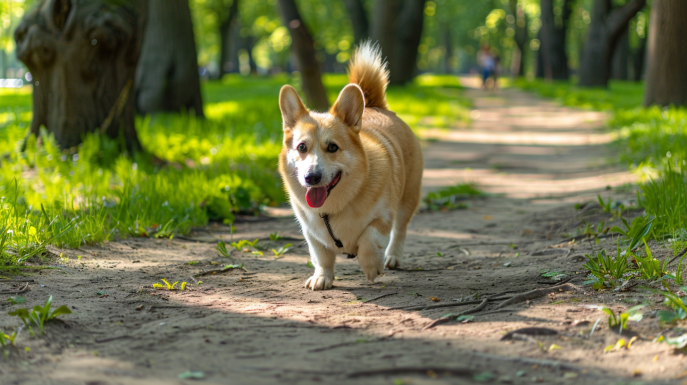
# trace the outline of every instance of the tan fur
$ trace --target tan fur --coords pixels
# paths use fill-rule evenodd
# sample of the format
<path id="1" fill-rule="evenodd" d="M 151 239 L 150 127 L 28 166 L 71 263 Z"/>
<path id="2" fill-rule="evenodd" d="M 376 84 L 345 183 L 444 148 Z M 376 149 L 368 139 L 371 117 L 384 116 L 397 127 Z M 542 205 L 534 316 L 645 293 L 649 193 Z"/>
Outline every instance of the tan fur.
<path id="1" fill-rule="evenodd" d="M 293 87 L 284 86 L 280 94 L 280 104 L 284 121 L 284 144 L 280 157 L 279 168 L 292 205 L 309 245 L 312 262 L 316 267 L 314 275 L 306 281 L 306 287 L 318 290 L 330 288 L 333 282 L 335 254 L 347 253 L 356 255 L 367 278 L 372 282 L 382 272 L 383 267 L 398 268 L 402 257 L 407 226 L 418 207 L 423 166 L 423 159 L 419 142 L 408 126 L 392 112 L 387 109 L 385 95 L 388 73 L 376 47 L 364 43 L 359 49 L 350 65 L 351 80 L 357 81 L 345 87 L 328 113 L 308 112 Z M 303 176 L 314 170 L 322 171 L 322 182 L 315 186 L 329 186 L 340 171 L 341 178 L 321 207 L 312 209 L 306 202 L 307 184 Z M 343 244 L 343 248 L 338 248 L 328 232 L 321 216 L 329 215 L 332 231 Z M 327 150 L 333 142 L 340 149 L 330 154 Z M 300 152 L 297 148 L 302 142 L 307 148 L 307 152 Z"/>

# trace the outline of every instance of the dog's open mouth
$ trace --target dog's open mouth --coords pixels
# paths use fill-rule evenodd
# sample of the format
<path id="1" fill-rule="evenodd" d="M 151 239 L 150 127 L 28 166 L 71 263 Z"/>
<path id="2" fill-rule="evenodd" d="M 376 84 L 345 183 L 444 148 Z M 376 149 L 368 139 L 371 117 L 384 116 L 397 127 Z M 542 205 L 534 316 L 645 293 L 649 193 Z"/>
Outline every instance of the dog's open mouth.
<path id="1" fill-rule="evenodd" d="M 318 208 L 322 206 L 325 202 L 328 196 L 331 191 L 339 182 L 341 178 L 341 172 L 339 172 L 332 180 L 328 185 L 319 187 L 311 187 L 307 189 L 306 196 L 306 200 L 308 204 L 311 208 Z"/>

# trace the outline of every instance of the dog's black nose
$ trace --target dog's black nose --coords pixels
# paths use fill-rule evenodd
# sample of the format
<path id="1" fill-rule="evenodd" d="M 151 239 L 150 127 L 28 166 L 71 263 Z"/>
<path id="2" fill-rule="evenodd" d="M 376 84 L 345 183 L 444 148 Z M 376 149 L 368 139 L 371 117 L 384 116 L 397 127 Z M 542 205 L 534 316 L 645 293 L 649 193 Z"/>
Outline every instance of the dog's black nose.
<path id="1" fill-rule="evenodd" d="M 322 178 L 322 173 L 311 172 L 307 174 L 306 173 L 305 180 L 309 185 L 314 185 L 319 184 Z"/>

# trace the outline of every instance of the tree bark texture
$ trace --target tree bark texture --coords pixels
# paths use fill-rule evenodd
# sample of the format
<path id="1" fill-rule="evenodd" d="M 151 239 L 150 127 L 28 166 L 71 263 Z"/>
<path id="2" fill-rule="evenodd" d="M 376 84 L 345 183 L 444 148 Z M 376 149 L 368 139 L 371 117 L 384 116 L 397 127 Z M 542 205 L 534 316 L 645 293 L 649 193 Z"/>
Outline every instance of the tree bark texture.
<path id="1" fill-rule="evenodd" d="M 232 35 L 236 30 L 238 12 L 239 0 L 233 0 L 228 12 L 225 17 L 220 20 L 219 34 L 220 38 L 220 56 L 218 66 L 220 80 L 223 75 L 233 72 L 237 72 L 238 64 L 232 56 L 234 39 L 232 39 Z M 217 14 L 222 15 L 222 11 L 218 10 Z"/>
<path id="2" fill-rule="evenodd" d="M 140 113 L 177 112 L 181 110 L 192 111 L 198 116 L 203 116 L 202 101 L 197 61 L 197 54 L 188 0 L 149 0 L 148 24 L 145 32 L 141 57 L 136 75 L 136 105 Z"/>
<path id="3" fill-rule="evenodd" d="M 670 105 L 687 106 L 687 19 L 687 2 L 683 0 L 653 0 L 649 27 L 648 48 L 648 65 L 646 75 L 645 106 L 654 105 L 666 106 Z"/>
<path id="4" fill-rule="evenodd" d="M 44 126 L 54 137 L 59 147 L 63 149 L 77 146 L 85 135 L 96 131 L 113 138 L 123 138 L 129 153 L 142 149 L 134 127 L 135 110 L 133 94 L 134 77 L 139 57 L 146 16 L 146 2 L 124 2 L 119 6 L 99 0 L 42 0 L 26 14 L 15 32 L 16 50 L 17 56 L 30 70 L 34 79 L 33 106 L 33 116 L 29 133 L 38 135 L 40 127 Z"/>
<path id="5" fill-rule="evenodd" d="M 526 14 L 522 6 L 518 4 L 518 0 L 510 0 L 510 9 L 515 19 L 515 33 L 514 40 L 518 50 L 513 50 L 512 73 L 518 76 L 524 76 L 525 72 L 526 54 L 528 35 Z"/>
<path id="6" fill-rule="evenodd" d="M 357 44 L 369 38 L 369 23 L 366 11 L 362 0 L 344 0 L 343 2 L 349 15 L 349 18 L 352 24 L 355 42 Z"/>
<path id="7" fill-rule="evenodd" d="M 402 85 L 412 80 L 416 74 L 417 66 L 418 47 L 421 39 L 424 20 L 424 14 L 425 0 L 400 0 L 396 1 L 382 0 L 376 0 L 373 4 L 373 15 L 371 33 L 372 41 L 378 42 L 388 63 L 390 75 L 390 85 Z"/>
<path id="8" fill-rule="evenodd" d="M 646 0 L 633 0 L 618 8 L 612 10 L 612 2 L 608 0 L 594 0 L 591 21 L 581 63 L 579 85 L 585 87 L 592 87 L 596 86 L 607 87 L 611 72 L 612 56 L 623 30 L 627 28 L 628 22 L 646 5 Z"/>
<path id="9" fill-rule="evenodd" d="M 295 0 L 278 0 L 279 9 L 283 23 L 289 30 L 292 40 L 292 52 L 295 57 L 301 73 L 302 87 L 309 108 L 319 111 L 325 111 L 329 109 L 329 105 L 326 92 L 321 79 L 321 73 L 320 64 L 317 59 L 312 37 L 301 17 L 298 9 Z"/>
<path id="10" fill-rule="evenodd" d="M 554 11 L 553 0 L 541 0 L 541 18 L 542 26 L 540 35 L 541 45 L 539 52 L 541 56 L 540 62 L 543 67 L 540 73 L 546 78 L 550 80 L 567 80 L 569 76 L 568 56 L 566 50 L 566 41 L 568 25 L 572 11 L 570 0 L 564 0 L 562 6 L 561 24 L 557 25 L 555 18 Z"/>
<path id="11" fill-rule="evenodd" d="M 629 80 L 630 49 L 629 42 L 629 29 L 625 28 L 621 34 L 615 48 L 612 60 L 611 78 L 617 80 Z"/>

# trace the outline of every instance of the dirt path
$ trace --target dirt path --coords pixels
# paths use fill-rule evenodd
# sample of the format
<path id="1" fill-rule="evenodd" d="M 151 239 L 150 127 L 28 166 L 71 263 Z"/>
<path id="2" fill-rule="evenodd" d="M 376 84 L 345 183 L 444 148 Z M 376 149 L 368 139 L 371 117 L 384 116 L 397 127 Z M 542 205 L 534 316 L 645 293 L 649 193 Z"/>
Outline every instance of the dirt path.
<path id="1" fill-rule="evenodd" d="M 232 238 L 226 226 L 212 226 L 191 234 L 192 240 L 135 239 L 64 252 L 71 260 L 32 278 L 26 304 L 34 307 L 52 294 L 56 305 L 68 304 L 74 311 L 62 324 L 48 325 L 45 337 L 31 338 L 23 330 L 9 360 L 0 361 L 0 384 L 189 384 L 195 381 L 177 377 L 187 371 L 202 371 L 204 384 L 464 384 L 476 382 L 519 383 L 671 383 L 687 369 L 687 360 L 650 340 L 660 331 L 657 320 L 648 316 L 630 328 L 641 335 L 630 349 L 604 354 L 603 349 L 622 338 L 608 329 L 604 313 L 579 305 L 604 304 L 618 312 L 648 298 L 655 304 L 657 297 L 631 291 L 613 295 L 567 290 L 505 307 L 506 311 L 493 313 L 496 304 L 491 304 L 468 323 L 452 322 L 423 330 L 430 323 L 449 312 L 456 313 L 477 305 L 417 311 L 393 308 L 451 303 L 455 300 L 552 287 L 550 279 L 540 277 L 542 271 L 564 272 L 581 288 L 583 253 L 611 244 L 608 238 L 600 243 L 561 243 L 563 233 L 575 234 L 580 225 L 610 218 L 591 204 L 576 212 L 573 204 L 595 199 L 597 193 L 628 200 L 632 195 L 605 189 L 632 181 L 624 167 L 606 165 L 608 137 L 599 130 L 605 115 L 563 108 L 512 89 L 495 95 L 473 90 L 465 92 L 475 100 L 473 128 L 427 132 L 425 190 L 467 181 L 477 182 L 484 190 L 501 195 L 474 201 L 469 209 L 446 212 L 422 212 L 413 220 L 406 248 L 405 271 L 389 271 L 374 284 L 365 283 L 357 261 L 339 257 L 334 289 L 322 292 L 306 291 L 302 286 L 309 273 L 307 249 L 292 217 L 237 223 L 233 240 L 262 238 L 261 244 L 271 247 L 293 242 L 296 246 L 281 258 L 234 252 L 235 262 L 247 268 L 199 277 L 199 287 L 190 276 L 232 262 L 218 255 L 211 240 Z M 552 329 L 558 334 L 500 341 L 507 331 L 534 326 Z M 187 291 L 152 290 L 151 285 L 161 279 L 189 282 Z M 0 330 L 16 327 L 19 321 L 6 315 L 12 308 L 1 295 Z M 268 241 L 273 231 L 296 240 Z M 602 319 L 591 338 L 589 333 L 596 319 Z M 0 282 L 0 291 L 13 286 Z"/>

